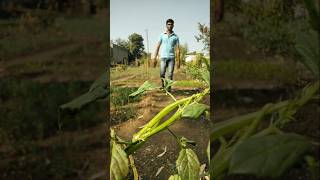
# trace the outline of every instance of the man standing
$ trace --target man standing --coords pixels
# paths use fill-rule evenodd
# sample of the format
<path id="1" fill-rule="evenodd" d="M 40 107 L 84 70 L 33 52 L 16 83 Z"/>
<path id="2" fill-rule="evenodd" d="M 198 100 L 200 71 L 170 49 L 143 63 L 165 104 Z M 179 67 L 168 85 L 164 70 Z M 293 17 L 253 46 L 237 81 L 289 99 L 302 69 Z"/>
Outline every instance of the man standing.
<path id="1" fill-rule="evenodd" d="M 173 32 L 174 22 L 171 18 L 166 21 L 166 26 L 167 30 L 162 34 L 159 37 L 155 52 L 154 61 L 156 61 L 156 58 L 158 54 L 161 45 L 160 62 L 160 78 L 166 78 L 165 77 L 166 70 L 168 67 L 168 75 L 169 79 L 173 80 L 173 75 L 175 63 L 175 46 L 177 49 L 177 61 L 180 62 L 180 54 L 179 39 L 177 35 Z M 162 81 L 162 87 L 164 87 L 164 81 L 161 79 Z M 167 89 L 170 93 L 171 89 L 171 88 Z"/>

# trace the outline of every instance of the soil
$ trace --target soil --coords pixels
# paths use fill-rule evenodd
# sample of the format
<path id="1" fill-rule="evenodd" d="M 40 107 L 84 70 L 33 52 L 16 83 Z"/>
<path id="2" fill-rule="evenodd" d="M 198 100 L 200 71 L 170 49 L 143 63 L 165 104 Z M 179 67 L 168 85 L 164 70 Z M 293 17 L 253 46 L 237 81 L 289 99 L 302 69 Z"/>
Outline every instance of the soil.
<path id="1" fill-rule="evenodd" d="M 169 131 L 163 131 L 148 140 L 134 155 L 135 162 L 139 175 L 142 179 L 167 179 L 170 175 L 174 174 L 174 166 L 180 150 L 175 137 L 171 135 Z M 131 139 L 133 134 L 139 130 L 139 128 L 145 124 L 163 108 L 174 101 L 170 97 L 166 96 L 161 90 L 146 93 L 143 97 L 143 100 L 134 107 L 137 108 L 137 114 L 142 115 L 135 119 L 131 119 L 113 127 L 118 135 L 123 138 L 129 140 Z M 206 150 L 209 138 L 210 123 L 209 119 L 201 118 L 198 120 L 182 119 L 178 121 L 169 128 L 177 137 L 185 137 L 196 142 L 196 146 L 192 148 L 198 156 L 200 163 L 204 164 L 208 162 L 206 154 Z M 178 99 L 189 96 L 174 88 L 171 93 Z M 159 168 L 163 168 L 161 172 L 156 177 L 156 174 Z M 156 157 L 164 151 L 166 148 L 166 153 L 160 157 Z M 129 176 L 130 180 L 133 177 Z"/>

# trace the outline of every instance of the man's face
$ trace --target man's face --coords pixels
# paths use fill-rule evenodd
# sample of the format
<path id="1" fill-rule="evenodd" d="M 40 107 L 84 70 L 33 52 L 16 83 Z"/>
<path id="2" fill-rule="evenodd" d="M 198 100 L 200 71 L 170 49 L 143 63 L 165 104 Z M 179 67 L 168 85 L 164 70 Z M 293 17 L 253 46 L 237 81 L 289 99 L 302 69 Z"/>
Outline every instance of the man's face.
<path id="1" fill-rule="evenodd" d="M 169 22 L 165 25 L 167 26 L 167 30 L 172 31 L 172 30 L 174 26 L 175 25 L 171 22 Z"/>

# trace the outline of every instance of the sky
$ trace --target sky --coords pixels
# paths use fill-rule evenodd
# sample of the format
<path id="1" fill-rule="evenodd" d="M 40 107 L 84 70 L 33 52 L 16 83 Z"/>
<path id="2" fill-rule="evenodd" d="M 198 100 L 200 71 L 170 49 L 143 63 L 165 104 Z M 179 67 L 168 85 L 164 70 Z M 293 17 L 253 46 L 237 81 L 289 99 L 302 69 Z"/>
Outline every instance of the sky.
<path id="1" fill-rule="evenodd" d="M 129 35 L 133 33 L 137 33 L 143 36 L 144 40 L 145 51 L 148 52 L 147 46 L 146 29 L 148 30 L 149 52 L 153 54 L 154 52 L 158 37 L 166 30 L 166 20 L 170 18 L 174 20 L 174 31 L 179 37 L 180 43 L 181 45 L 187 43 L 188 45 L 189 52 L 195 51 L 202 52 L 203 46 L 202 42 L 197 42 L 194 36 L 199 34 L 198 23 L 209 25 L 210 11 L 209 0 L 110 0 L 110 39 L 113 40 L 119 38 L 127 40 Z"/>

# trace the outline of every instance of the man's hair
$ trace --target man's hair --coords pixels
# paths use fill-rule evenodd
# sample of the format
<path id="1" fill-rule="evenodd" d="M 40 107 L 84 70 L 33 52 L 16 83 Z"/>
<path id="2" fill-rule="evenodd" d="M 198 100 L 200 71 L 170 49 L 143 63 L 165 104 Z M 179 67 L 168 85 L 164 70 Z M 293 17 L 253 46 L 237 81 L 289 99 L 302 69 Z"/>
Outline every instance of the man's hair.
<path id="1" fill-rule="evenodd" d="M 174 23 L 174 21 L 172 19 L 168 19 L 166 22 L 167 25 L 170 21 L 173 25 Z"/>

